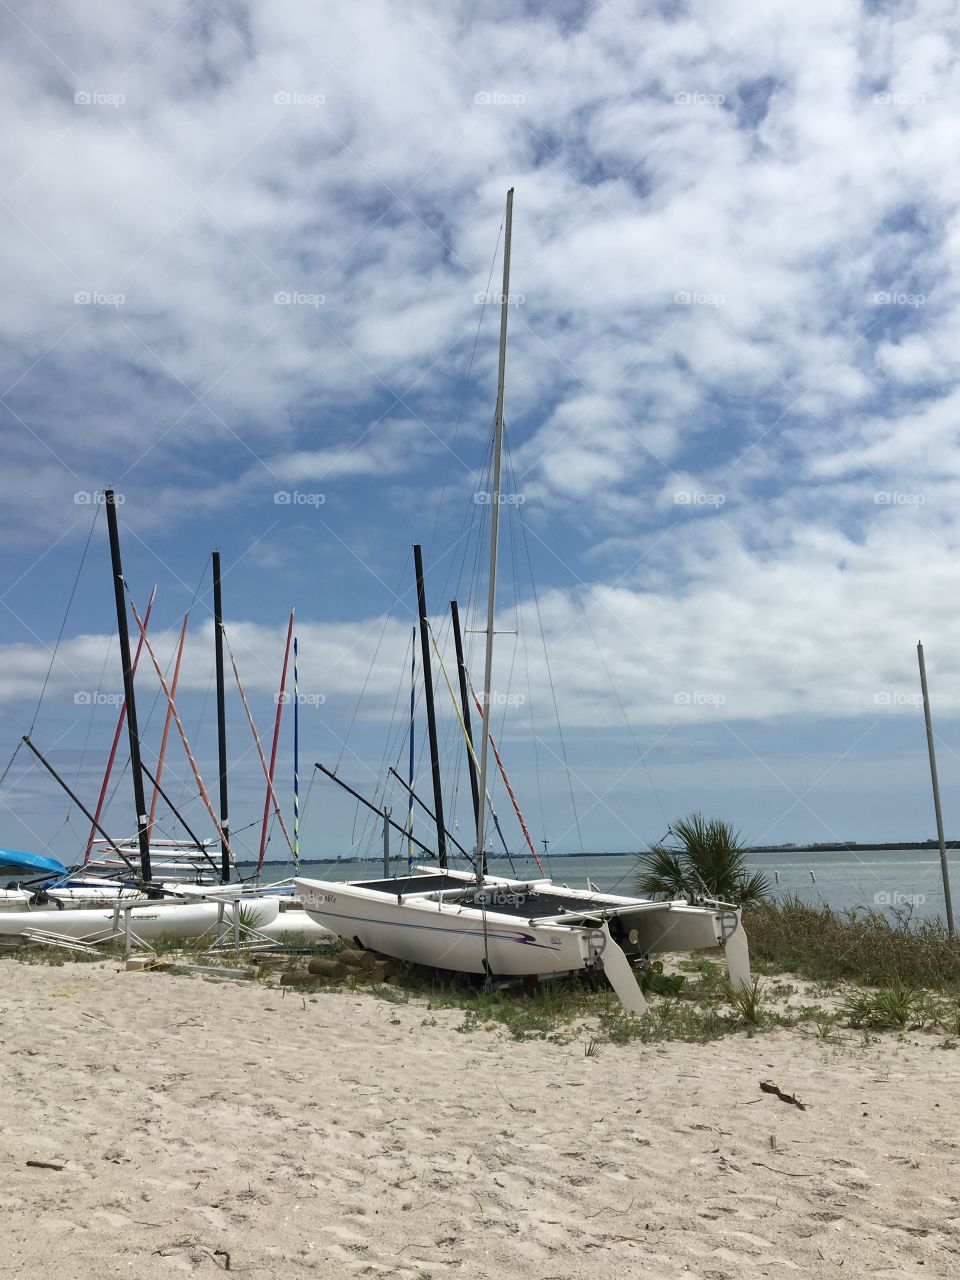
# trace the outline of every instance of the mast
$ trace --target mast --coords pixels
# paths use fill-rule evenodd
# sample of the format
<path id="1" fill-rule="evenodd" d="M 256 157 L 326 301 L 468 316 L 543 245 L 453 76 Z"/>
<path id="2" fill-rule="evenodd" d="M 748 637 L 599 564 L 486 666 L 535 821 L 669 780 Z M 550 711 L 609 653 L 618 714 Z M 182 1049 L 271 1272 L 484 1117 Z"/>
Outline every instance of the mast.
<path id="1" fill-rule="evenodd" d="M 124 694 L 127 711 L 127 724 L 137 823 L 142 880 L 149 882 L 151 878 L 148 823 L 141 766 L 140 749 L 125 597 L 125 583 L 123 578 L 114 490 L 108 488 L 104 492 L 115 594 L 119 643 L 122 663 Z"/>
<path id="2" fill-rule="evenodd" d="M 922 643 L 918 643 L 917 648 L 929 759 L 944 893 L 948 934 L 952 938 L 954 934 L 953 906 L 950 889 L 948 865 L 946 852 L 933 733 L 923 648 Z"/>
<path id="3" fill-rule="evenodd" d="M 221 841 L 221 881 L 226 884 L 230 879 L 228 790 L 227 771 L 225 701 L 221 577 L 220 551 L 212 551 L 212 564 L 214 604 L 216 683 L 218 735 L 219 784 Z"/>
<path id="4" fill-rule="evenodd" d="M 295 634 L 293 638 L 294 705 L 294 740 L 293 763 L 294 810 L 293 827 L 293 856 L 295 870 L 299 871 L 300 867 L 299 850 L 299 693 L 298 670 L 298 638 Z"/>
<path id="5" fill-rule="evenodd" d="M 407 852 L 408 872 L 413 873 L 413 850 L 412 835 L 414 822 L 413 805 L 413 792 L 415 761 L 415 714 L 416 672 L 416 627 L 412 631 L 411 645 L 410 688 L 410 707 L 408 740 L 408 780 L 410 796 L 408 803 L 408 831 Z"/>
<path id="6" fill-rule="evenodd" d="M 126 716 L 126 702 L 124 701 L 119 713 L 110 751 L 93 819 L 98 821 L 102 815 L 111 776 Z M 84 864 L 89 863 L 93 844 L 96 836 L 96 826 L 91 824 L 84 856 Z M 144 626 L 148 628 L 157 587 L 154 586 L 144 615 Z M 133 660 L 132 673 L 135 678 L 143 643 L 142 635 L 139 639 Z M 152 809 L 149 824 L 152 828 Z"/>
<path id="7" fill-rule="evenodd" d="M 415 568 L 425 696 L 434 798 L 434 806 L 437 827 L 438 861 L 442 868 L 447 867 L 446 842 L 444 820 L 438 743 L 436 726 L 429 632 L 427 616 L 421 547 L 416 543 L 413 548 Z"/>
<path id="8" fill-rule="evenodd" d="M 279 693 L 277 700 L 277 705 L 262 823 L 261 839 L 257 867 L 258 876 L 264 860 L 267 843 L 269 814 L 271 798 L 275 795 L 274 780 L 283 708 L 286 700 L 286 681 L 294 621 L 294 610 L 291 610 L 286 638 Z M 296 718 L 296 704 L 294 714 Z"/>
<path id="9" fill-rule="evenodd" d="M 465 666 L 458 604 L 455 599 L 450 602 L 451 617 L 459 682 L 459 688 L 464 729 L 469 746 L 467 754 L 475 824 L 479 822 L 479 792 L 476 765 L 474 759 L 470 703 L 468 689 L 467 673 Z M 485 854 L 481 853 L 481 874 L 486 872 Z"/>
<path id="10" fill-rule="evenodd" d="M 514 191 L 512 187 L 507 193 L 502 284 L 497 397 L 496 404 L 491 503 L 491 525 L 486 634 L 482 711 L 482 727 L 480 773 L 477 806 L 477 847 L 478 869 L 484 863 L 484 842 L 485 809 L 491 705 L 490 700 L 492 670 L 500 509 L 500 490 L 504 420 L 504 395 L 513 203 Z"/>
<path id="11" fill-rule="evenodd" d="M 165 716 L 152 799 L 149 817 L 148 830 L 152 834 L 159 793 L 159 780 L 163 772 L 172 714 L 171 704 L 168 704 Z M 170 688 L 172 698 L 176 696 L 189 619 L 189 612 L 184 615 Z M 148 622 L 145 615 L 144 622 L 145 629 Z"/>

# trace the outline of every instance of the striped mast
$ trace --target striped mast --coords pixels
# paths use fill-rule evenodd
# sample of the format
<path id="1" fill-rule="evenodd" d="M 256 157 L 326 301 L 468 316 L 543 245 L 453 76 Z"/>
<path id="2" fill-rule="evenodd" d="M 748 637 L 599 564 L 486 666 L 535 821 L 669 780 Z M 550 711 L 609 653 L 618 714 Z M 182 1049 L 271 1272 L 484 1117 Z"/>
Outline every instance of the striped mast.
<path id="1" fill-rule="evenodd" d="M 500 491 L 504 426 L 504 395 L 513 200 L 514 191 L 512 187 L 507 193 L 502 284 L 497 393 L 492 473 L 490 549 L 482 712 L 481 750 L 478 789 L 476 854 L 478 876 L 482 877 L 486 871 L 485 836 L 485 811 L 488 765 L 488 745 L 490 733 L 491 690 L 500 512 Z"/>
<path id="2" fill-rule="evenodd" d="M 271 798 L 273 800 L 282 827 L 284 822 L 281 816 L 274 786 L 274 778 L 283 706 L 285 701 L 285 692 L 289 658 L 294 621 L 294 610 L 291 610 L 286 637 L 275 723 L 262 822 L 261 837 L 257 868 L 258 876 L 265 856 Z M 292 854 L 295 846 L 287 837 Z M 283 828 L 285 836 L 287 830 Z"/>
<path id="3" fill-rule="evenodd" d="M 131 596 L 129 600 L 130 608 L 139 629 L 162 690 L 172 713 L 173 721 L 176 726 L 201 799 L 211 819 L 223 846 L 227 847 L 228 857 L 233 858 L 229 843 L 229 837 L 223 828 L 211 802 L 209 794 L 205 786 L 170 689 L 156 654 L 146 633 L 143 621 Z"/>
<path id="4" fill-rule="evenodd" d="M 171 707 L 168 703 L 166 712 L 157 766 L 148 824 L 148 832 L 151 836 L 160 792 L 160 781 L 163 771 L 172 715 Z M 171 697 L 175 698 L 178 684 L 188 625 L 189 613 L 184 615 L 171 685 Z M 144 621 L 146 626 L 149 619 L 149 608 Z"/>

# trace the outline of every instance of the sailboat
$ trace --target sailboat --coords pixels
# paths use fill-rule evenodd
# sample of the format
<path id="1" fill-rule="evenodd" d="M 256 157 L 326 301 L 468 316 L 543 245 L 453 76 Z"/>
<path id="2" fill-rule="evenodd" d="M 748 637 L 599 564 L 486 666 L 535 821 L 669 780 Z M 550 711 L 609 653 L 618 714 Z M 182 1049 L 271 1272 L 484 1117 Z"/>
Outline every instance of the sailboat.
<path id="1" fill-rule="evenodd" d="M 329 933 L 305 915 L 291 885 L 264 886 L 231 880 L 228 810 L 220 556 L 213 552 L 220 801 L 219 815 L 214 811 L 197 772 L 197 783 L 220 837 L 220 850 L 194 834 L 159 782 L 167 730 L 155 776 L 142 761 L 133 676 L 137 659 L 131 658 L 115 496 L 108 488 L 105 495 L 124 687 L 124 702 L 113 749 L 126 720 L 137 821 L 136 836 L 112 839 L 101 824 L 101 806 L 92 814 L 27 734 L 22 742 L 92 824 L 86 862 L 70 870 L 54 858 L 8 850 L 0 851 L 0 877 L 12 877 L 0 891 L 0 939 L 14 946 L 39 934 L 93 943 L 117 937 L 123 911 L 132 934 L 146 941 L 162 937 L 199 938 L 223 922 L 225 907 L 241 905 L 251 928 L 273 940 L 296 934 L 320 940 Z M 152 840 L 154 806 L 147 812 L 142 775 L 146 773 L 191 840 Z M 169 712 L 182 730 L 167 683 L 156 666 Z M 156 659 L 146 635 L 146 624 L 131 606 L 152 661 Z M 196 765 L 184 736 L 184 746 L 192 767 Z"/>
<path id="2" fill-rule="evenodd" d="M 604 972 L 627 1011 L 639 1015 L 647 1010 L 633 967 L 658 953 L 722 947 L 732 985 L 750 986 L 749 947 L 737 907 L 709 900 L 664 902 L 570 888 L 546 878 L 523 880 L 487 874 L 485 866 L 488 759 L 504 425 L 504 394 L 513 200 L 512 187 L 506 202 L 497 395 L 492 472 L 491 516 L 480 751 L 476 797 L 476 864 L 473 872 L 447 868 L 436 751 L 432 750 L 439 868 L 421 867 L 401 878 L 333 882 L 301 877 L 294 878 L 308 916 L 332 931 L 378 953 L 437 969 L 496 978 L 541 978 L 595 971 Z M 417 572 L 422 634 L 427 634 L 419 558 Z M 429 682 L 429 650 L 424 637 L 424 679 Z M 432 740 L 436 730 L 428 718 Z"/>

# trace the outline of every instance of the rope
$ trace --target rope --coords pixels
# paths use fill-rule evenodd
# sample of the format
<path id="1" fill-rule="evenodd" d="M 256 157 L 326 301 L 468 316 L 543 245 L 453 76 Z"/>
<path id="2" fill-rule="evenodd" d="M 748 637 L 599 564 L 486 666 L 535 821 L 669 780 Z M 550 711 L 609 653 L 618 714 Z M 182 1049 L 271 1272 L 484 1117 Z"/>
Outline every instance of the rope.
<path id="1" fill-rule="evenodd" d="M 537 854 L 514 792 L 510 783 L 503 763 L 491 732 L 488 737 L 499 770 L 533 859 L 541 874 L 546 874 Z M 482 716 L 482 705 L 471 683 L 471 689 L 478 711 Z"/>
<path id="2" fill-rule="evenodd" d="M 28 734 L 32 735 L 43 699 L 56 658 L 89 548 L 99 513 L 99 501 L 95 507 L 94 515 L 65 611 L 38 700 Z"/>
<path id="3" fill-rule="evenodd" d="M 611 689 L 613 693 L 625 725 L 633 743 L 655 800 L 665 823 L 669 829 L 670 821 L 649 769 L 638 738 L 630 721 L 616 685 L 605 659 L 602 649 L 590 622 L 589 617 L 579 593 L 573 591 L 574 598 L 583 617 Z M 536 492 L 538 500 L 546 518 L 547 526 L 555 545 L 559 547 L 547 507 L 540 494 L 535 478 L 531 477 L 531 481 Z M 526 531 L 522 514 L 518 511 L 518 516 L 526 544 Z"/>
<path id="4" fill-rule="evenodd" d="M 461 729 L 464 741 L 479 775 L 480 765 L 468 733 L 458 700 L 446 670 L 436 639 L 431 629 L 431 638 Z M 511 868 L 515 871 L 510 853 L 502 832 L 489 789 L 485 787 L 485 794 L 496 829 L 503 844 L 506 855 L 511 864 Z M 522 827 L 529 843 L 529 837 L 514 796 L 496 751 L 491 734 L 490 740 L 502 774 Z M 477 872 L 479 877 L 480 869 L 483 865 L 483 850 L 479 849 L 478 854 Z M 533 855 L 536 861 L 535 851 Z"/>
<path id="5" fill-rule="evenodd" d="M 544 653 L 545 664 L 553 703 L 562 757 L 565 769 L 580 852 L 584 854 L 582 834 L 562 728 L 556 691 L 544 632 L 539 600 L 534 577 L 524 521 L 518 504 L 514 508 L 517 512 L 523 538 L 523 542 L 531 578 L 531 587 Z M 508 465 L 515 482 L 515 475 L 508 444 Z"/>
<path id="6" fill-rule="evenodd" d="M 23 743 L 22 737 L 18 742 L 16 747 L 5 768 L 0 776 L 0 787 L 1 789 Z"/>

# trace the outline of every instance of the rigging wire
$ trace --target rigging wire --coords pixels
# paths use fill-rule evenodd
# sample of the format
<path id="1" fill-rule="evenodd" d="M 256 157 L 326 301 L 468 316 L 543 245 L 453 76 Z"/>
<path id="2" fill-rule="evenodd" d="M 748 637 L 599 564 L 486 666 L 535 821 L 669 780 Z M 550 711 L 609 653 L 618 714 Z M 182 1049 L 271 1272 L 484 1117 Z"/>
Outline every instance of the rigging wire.
<path id="1" fill-rule="evenodd" d="M 522 536 L 522 541 L 530 574 L 531 587 L 544 654 L 545 663 L 557 725 L 558 737 L 567 780 L 580 852 L 584 854 L 581 826 L 573 787 L 570 767 L 559 712 L 559 708 L 540 607 L 539 594 L 536 587 L 525 522 L 519 505 L 515 505 Z M 508 444 L 507 451 L 508 468 L 516 485 L 516 480 L 512 455 Z"/>
<path id="2" fill-rule="evenodd" d="M 589 632 L 628 733 L 632 741 L 651 790 L 666 826 L 670 828 L 670 821 L 646 761 L 645 755 L 608 666 L 601 646 L 593 628 L 579 592 L 574 590 L 573 595 Z M 559 545 L 546 507 L 540 495 L 535 479 L 531 475 L 531 480 L 544 513 L 550 534 L 559 555 Z"/>
<path id="3" fill-rule="evenodd" d="M 76 574 L 51 657 L 31 723 L 28 736 L 32 735 L 44 696 L 53 668 L 85 562 L 99 514 L 100 505 L 99 501 L 95 506 L 94 514 L 81 557 L 80 564 Z"/>
<path id="4" fill-rule="evenodd" d="M 470 359 L 465 377 L 465 384 L 452 440 L 450 444 L 445 473 L 430 539 L 427 545 L 427 554 L 428 558 L 433 545 L 440 519 L 452 464 L 456 456 L 454 447 L 458 438 L 463 416 L 467 393 L 467 385 L 470 379 L 478 347 L 481 330 L 486 309 L 486 300 L 489 296 L 499 250 L 504 224 L 502 220 L 492 258 L 485 291 Z"/>

